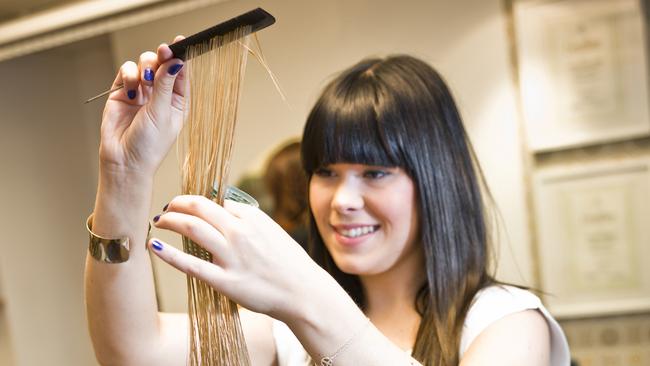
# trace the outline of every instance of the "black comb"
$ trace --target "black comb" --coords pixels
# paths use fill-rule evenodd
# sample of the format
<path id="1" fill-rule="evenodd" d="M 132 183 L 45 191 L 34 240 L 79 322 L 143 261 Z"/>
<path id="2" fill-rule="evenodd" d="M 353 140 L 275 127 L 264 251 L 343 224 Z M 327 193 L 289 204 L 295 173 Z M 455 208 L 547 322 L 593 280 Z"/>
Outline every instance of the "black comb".
<path id="1" fill-rule="evenodd" d="M 233 31 L 237 28 L 251 26 L 251 34 L 275 23 L 275 18 L 270 14 L 261 8 L 257 8 L 253 10 L 240 15 L 209 28 L 194 34 L 182 40 L 169 45 L 175 57 L 186 61 L 186 56 L 187 48 L 193 45 L 199 44 L 203 42 L 209 42 L 210 39 L 221 36 Z M 121 84 L 113 88 L 95 96 L 83 102 L 88 103 L 122 88 L 125 86 Z"/>
<path id="2" fill-rule="evenodd" d="M 258 8 L 216 25 L 192 35 L 178 42 L 169 45 L 175 57 L 186 61 L 186 52 L 188 47 L 194 45 L 206 42 L 213 38 L 224 35 L 231 32 L 240 27 L 251 26 L 251 34 L 275 23 L 275 18 L 270 14 L 261 8 Z"/>

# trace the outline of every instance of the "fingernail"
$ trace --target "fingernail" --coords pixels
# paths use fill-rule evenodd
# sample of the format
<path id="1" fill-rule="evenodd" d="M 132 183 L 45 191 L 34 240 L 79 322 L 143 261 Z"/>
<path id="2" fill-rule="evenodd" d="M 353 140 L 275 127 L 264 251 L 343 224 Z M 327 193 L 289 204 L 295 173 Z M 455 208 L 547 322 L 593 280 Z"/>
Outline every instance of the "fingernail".
<path id="1" fill-rule="evenodd" d="M 159 218 L 160 220 L 160 215 L 156 215 L 153 219 L 154 224 L 155 223 L 158 222 Z"/>
<path id="2" fill-rule="evenodd" d="M 169 204 L 169 203 L 164 206 L 162 211 L 165 212 L 167 211 Z"/>
<path id="3" fill-rule="evenodd" d="M 144 79 L 147 81 L 153 81 L 154 77 L 154 74 L 152 69 L 148 68 L 147 67 L 144 71 Z"/>
<path id="4" fill-rule="evenodd" d="M 168 72 L 170 75 L 174 75 L 178 73 L 181 69 L 183 66 L 183 64 L 176 64 L 169 67 Z"/>
<path id="5" fill-rule="evenodd" d="M 129 90 L 127 93 L 128 98 L 131 99 L 135 99 L 136 95 L 136 90 Z"/>
<path id="6" fill-rule="evenodd" d="M 163 249 L 163 244 L 157 240 L 154 239 L 152 242 L 152 246 L 155 250 L 160 251 Z"/>

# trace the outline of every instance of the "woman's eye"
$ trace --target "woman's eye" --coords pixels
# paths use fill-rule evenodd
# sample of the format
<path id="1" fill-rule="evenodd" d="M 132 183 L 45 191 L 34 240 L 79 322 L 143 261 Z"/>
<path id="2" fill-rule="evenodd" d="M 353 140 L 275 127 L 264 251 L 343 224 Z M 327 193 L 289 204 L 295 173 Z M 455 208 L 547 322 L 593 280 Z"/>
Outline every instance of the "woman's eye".
<path id="1" fill-rule="evenodd" d="M 329 177 L 333 176 L 333 172 L 331 170 L 324 168 L 320 168 L 314 171 L 314 175 L 321 177 Z"/>
<path id="2" fill-rule="evenodd" d="M 380 179 L 390 174 L 388 171 L 380 170 L 371 170 L 364 172 L 364 178 L 376 179 Z"/>

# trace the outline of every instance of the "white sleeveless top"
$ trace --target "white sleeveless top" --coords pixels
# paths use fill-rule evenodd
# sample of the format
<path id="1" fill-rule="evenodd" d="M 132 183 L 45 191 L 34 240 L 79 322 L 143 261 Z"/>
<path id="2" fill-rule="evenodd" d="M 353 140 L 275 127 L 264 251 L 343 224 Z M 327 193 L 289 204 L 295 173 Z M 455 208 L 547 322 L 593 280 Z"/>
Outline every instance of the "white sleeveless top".
<path id="1" fill-rule="evenodd" d="M 549 326 L 551 339 L 550 346 L 550 360 L 552 366 L 570 366 L 570 355 L 567 341 L 563 332 L 559 325 L 547 311 L 538 297 L 528 291 L 510 286 L 502 286 L 491 286 L 481 290 L 477 293 L 467 315 L 462 331 L 459 353 L 461 358 L 476 337 L 491 324 L 508 315 L 532 309 L 539 310 L 544 316 Z M 279 366 L 310 366 L 311 359 L 298 340 L 287 326 L 281 321 L 273 320 L 273 335 L 275 342 Z"/>

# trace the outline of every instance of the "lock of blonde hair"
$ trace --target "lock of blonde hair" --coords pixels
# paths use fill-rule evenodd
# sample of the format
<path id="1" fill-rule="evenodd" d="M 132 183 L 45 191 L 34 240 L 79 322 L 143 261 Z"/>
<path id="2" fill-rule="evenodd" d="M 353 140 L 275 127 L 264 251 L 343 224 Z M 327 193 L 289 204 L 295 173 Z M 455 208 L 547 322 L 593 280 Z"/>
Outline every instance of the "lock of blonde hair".
<path id="1" fill-rule="evenodd" d="M 184 130 L 181 142 L 184 155 L 182 170 L 182 194 L 201 195 L 212 199 L 219 204 L 223 204 L 229 172 L 238 107 L 247 59 L 250 27 L 241 27 L 227 34 L 188 48 L 187 64 L 190 93 Z M 188 275 L 188 305 L 190 332 L 190 354 L 188 364 L 192 366 L 207 365 L 238 365 L 249 366 L 250 362 L 239 319 L 237 305 L 202 281 Z M 212 258 L 211 254 L 188 238 L 183 237 L 183 247 L 186 252 L 210 262 Z"/>

